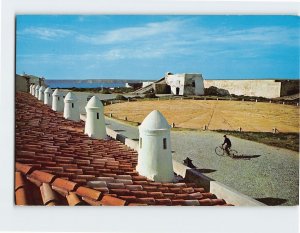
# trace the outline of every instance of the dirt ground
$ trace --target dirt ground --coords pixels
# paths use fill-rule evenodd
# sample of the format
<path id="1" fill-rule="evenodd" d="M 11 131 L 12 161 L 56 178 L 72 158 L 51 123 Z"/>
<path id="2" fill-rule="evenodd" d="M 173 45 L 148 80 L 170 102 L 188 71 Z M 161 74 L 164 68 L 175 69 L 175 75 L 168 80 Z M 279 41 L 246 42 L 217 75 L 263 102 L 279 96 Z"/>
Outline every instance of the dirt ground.
<path id="1" fill-rule="evenodd" d="M 176 127 L 192 129 L 203 129 L 205 124 L 211 130 L 237 130 L 240 126 L 243 131 L 262 132 L 271 132 L 274 127 L 280 132 L 299 132 L 299 107 L 295 106 L 269 103 L 234 101 L 200 100 L 154 100 L 148 101 L 126 102 L 105 106 L 105 114 L 112 113 L 114 118 L 123 119 L 126 117 L 128 121 L 137 122 L 141 122 L 152 110 L 156 109 L 162 112 L 170 124 L 174 122 Z"/>

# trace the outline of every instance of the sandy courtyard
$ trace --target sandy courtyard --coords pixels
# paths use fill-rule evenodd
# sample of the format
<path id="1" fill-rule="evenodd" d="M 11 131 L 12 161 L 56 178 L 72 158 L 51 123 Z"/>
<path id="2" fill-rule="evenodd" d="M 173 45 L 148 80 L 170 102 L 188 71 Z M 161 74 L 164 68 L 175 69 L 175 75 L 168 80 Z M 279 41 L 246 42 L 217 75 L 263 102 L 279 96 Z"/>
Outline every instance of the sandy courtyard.
<path id="1" fill-rule="evenodd" d="M 156 109 L 162 112 L 170 124 L 174 122 L 176 127 L 187 128 L 202 129 L 205 124 L 211 130 L 221 129 L 226 130 L 236 130 L 241 126 L 243 131 L 266 132 L 271 132 L 273 128 L 277 128 L 279 132 L 299 132 L 299 108 L 296 106 L 268 103 L 253 102 L 231 101 L 201 100 L 154 100 L 152 101 L 146 101 L 128 102 L 109 105 L 105 107 L 105 114 L 112 113 L 114 118 L 124 119 L 126 115 L 128 121 L 141 122 L 152 110 Z"/>

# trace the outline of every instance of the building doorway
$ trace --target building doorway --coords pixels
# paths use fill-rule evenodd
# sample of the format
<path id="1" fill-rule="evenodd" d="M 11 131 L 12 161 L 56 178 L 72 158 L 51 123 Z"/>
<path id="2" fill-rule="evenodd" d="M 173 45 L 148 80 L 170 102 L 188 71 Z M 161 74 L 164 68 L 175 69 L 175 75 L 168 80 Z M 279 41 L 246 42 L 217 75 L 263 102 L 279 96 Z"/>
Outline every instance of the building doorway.
<path id="1" fill-rule="evenodd" d="M 176 95 L 179 95 L 180 88 L 178 87 L 176 87 Z"/>

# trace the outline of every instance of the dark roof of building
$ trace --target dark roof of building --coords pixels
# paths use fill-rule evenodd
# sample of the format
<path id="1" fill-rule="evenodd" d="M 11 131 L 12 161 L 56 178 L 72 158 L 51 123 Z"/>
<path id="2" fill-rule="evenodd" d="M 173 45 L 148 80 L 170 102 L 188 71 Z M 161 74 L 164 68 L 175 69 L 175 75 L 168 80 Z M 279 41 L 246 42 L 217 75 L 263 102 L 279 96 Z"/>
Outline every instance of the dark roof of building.
<path id="1" fill-rule="evenodd" d="M 104 140 L 92 139 L 84 134 L 84 122 L 75 122 L 63 119 L 62 113 L 55 112 L 31 95 L 27 93 L 18 93 L 16 95 L 16 136 L 15 199 L 16 205 L 209 205 L 229 205 L 222 199 L 218 199 L 215 195 L 192 183 L 187 183 L 182 179 L 172 183 L 155 182 L 139 175 L 135 168 L 137 164 L 137 152 L 129 148 L 120 142 L 112 139 Z"/>

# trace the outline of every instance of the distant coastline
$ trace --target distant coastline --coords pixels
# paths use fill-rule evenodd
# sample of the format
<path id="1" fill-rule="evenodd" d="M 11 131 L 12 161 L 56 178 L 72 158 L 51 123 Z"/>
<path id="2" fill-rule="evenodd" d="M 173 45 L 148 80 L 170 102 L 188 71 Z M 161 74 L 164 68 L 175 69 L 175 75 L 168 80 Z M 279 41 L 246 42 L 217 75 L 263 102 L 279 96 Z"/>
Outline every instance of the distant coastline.
<path id="1" fill-rule="evenodd" d="M 46 79 L 45 81 L 46 85 L 47 85 L 52 88 L 73 88 L 71 87 L 80 88 L 103 88 L 101 87 L 108 88 L 125 87 L 126 83 L 139 83 L 151 81 L 155 81 L 153 80 L 140 80 L 120 79 L 96 79 L 76 80 L 50 80 Z"/>
<path id="2" fill-rule="evenodd" d="M 50 87 L 51 88 L 73 88 L 71 87 L 80 88 L 110 88 L 125 87 L 126 83 L 138 83 L 156 81 L 158 80 L 146 80 L 138 79 L 140 80 L 126 79 L 97 79 L 75 80 L 65 80 L 61 79 L 53 80 L 46 79 L 45 81 L 46 85 Z M 297 80 L 297 78 L 291 78 L 287 79 L 281 78 L 266 78 L 254 79 L 248 78 L 242 79 L 226 78 L 205 78 L 205 80 L 235 80 L 239 81 L 244 80 L 274 80 L 278 81 L 283 80 Z"/>

